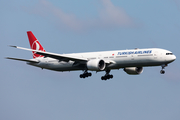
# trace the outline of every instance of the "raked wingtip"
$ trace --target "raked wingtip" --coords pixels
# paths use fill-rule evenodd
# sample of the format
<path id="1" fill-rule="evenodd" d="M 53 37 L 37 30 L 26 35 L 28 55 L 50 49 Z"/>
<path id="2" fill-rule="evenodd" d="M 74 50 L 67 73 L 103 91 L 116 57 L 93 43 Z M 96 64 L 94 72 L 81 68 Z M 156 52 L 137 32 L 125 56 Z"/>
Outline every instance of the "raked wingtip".
<path id="1" fill-rule="evenodd" d="M 11 47 L 17 48 L 17 46 L 11 45 L 8 46 Z"/>

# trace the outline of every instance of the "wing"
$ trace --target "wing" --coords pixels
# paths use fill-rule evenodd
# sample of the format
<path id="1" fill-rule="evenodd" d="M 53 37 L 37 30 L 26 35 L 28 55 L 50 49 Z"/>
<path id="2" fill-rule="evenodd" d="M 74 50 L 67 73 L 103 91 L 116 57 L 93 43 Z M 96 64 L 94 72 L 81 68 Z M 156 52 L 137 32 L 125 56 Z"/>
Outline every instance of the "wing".
<path id="1" fill-rule="evenodd" d="M 35 50 L 21 47 L 15 46 L 9 46 L 12 47 L 25 50 L 29 51 L 33 51 L 37 53 L 38 54 L 42 55 L 46 57 L 49 57 L 60 60 L 61 61 L 69 61 L 69 60 L 83 63 L 85 63 L 89 60 L 86 58 L 81 58 L 73 56 L 60 54 L 53 53 L 40 51 L 39 50 Z"/>
<path id="2" fill-rule="evenodd" d="M 35 63 L 39 63 L 39 61 L 34 59 L 29 60 L 25 59 L 21 59 L 17 58 L 6 57 L 6 59 L 10 59 L 15 60 L 28 62 Z"/>

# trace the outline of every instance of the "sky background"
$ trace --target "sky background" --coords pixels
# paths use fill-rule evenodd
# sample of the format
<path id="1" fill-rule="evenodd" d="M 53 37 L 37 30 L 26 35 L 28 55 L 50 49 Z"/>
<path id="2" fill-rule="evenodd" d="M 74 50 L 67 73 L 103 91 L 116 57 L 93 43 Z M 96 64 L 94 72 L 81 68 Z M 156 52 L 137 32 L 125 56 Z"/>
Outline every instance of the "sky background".
<path id="1" fill-rule="evenodd" d="M 1 60 L 0 69 L 0 120 L 93 120 L 180 120 L 180 62 L 179 58 L 180 54 L 179 50 L 180 42 L 180 0 L 50 0 L 0 0 L 0 50 Z M 31 30 L 46 50 L 47 51 L 57 53 L 72 53 L 98 51 L 117 50 L 139 48 L 151 48 L 156 47 L 166 49 L 171 51 L 176 55 L 177 59 L 167 67 L 165 76 L 160 74 L 161 67 L 146 67 L 141 75 L 131 76 L 125 73 L 122 69 L 118 70 L 112 70 L 111 73 L 115 77 L 107 81 L 103 81 L 100 79 L 106 72 L 93 73 L 92 77 L 80 80 L 79 76 L 83 71 L 69 72 L 64 73 L 47 70 L 42 70 L 38 68 L 30 66 L 23 62 L 15 61 L 4 59 L 6 57 L 13 57 L 31 59 L 33 53 L 8 47 L 8 45 L 16 45 L 29 48 L 29 44 L 26 32 Z"/>

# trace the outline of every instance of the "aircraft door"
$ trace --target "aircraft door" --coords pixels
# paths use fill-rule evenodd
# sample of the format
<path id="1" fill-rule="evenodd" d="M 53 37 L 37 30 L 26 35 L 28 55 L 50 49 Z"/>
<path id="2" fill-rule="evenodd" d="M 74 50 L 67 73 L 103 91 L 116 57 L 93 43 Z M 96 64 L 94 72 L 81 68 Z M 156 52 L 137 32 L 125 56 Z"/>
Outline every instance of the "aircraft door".
<path id="1" fill-rule="evenodd" d="M 131 55 L 131 60 L 134 61 L 134 60 L 138 60 L 137 54 L 131 54 L 130 57 Z"/>
<path id="2" fill-rule="evenodd" d="M 160 54 L 160 58 L 161 60 L 165 60 L 166 62 L 166 56 L 161 52 Z"/>
<path id="3" fill-rule="evenodd" d="M 132 53 L 131 57 L 131 60 L 134 60 L 134 55 Z"/>
<path id="4" fill-rule="evenodd" d="M 155 51 L 154 55 L 154 59 L 158 59 L 158 51 Z"/>

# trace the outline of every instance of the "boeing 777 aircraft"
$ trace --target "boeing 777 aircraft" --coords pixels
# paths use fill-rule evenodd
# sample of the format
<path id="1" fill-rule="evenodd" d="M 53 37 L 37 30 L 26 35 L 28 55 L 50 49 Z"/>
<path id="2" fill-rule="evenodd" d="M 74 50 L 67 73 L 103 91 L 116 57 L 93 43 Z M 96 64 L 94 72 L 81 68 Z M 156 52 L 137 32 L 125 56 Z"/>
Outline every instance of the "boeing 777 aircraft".
<path id="1" fill-rule="evenodd" d="M 80 78 L 84 78 L 88 77 L 92 75 L 89 71 L 97 71 L 95 72 L 105 71 L 106 73 L 105 75 L 101 77 L 102 80 L 106 80 L 114 77 L 109 73 L 113 69 L 124 69 L 124 71 L 128 74 L 133 75 L 137 75 L 142 73 L 143 71 L 143 67 L 154 66 L 161 66 L 162 68 L 160 72 L 161 74 L 165 73 L 164 69 L 169 63 L 173 62 L 176 58 L 176 56 L 171 52 L 167 50 L 158 48 L 139 49 L 123 50 L 110 51 L 94 52 L 79 53 L 67 54 L 59 54 L 48 52 L 45 51 L 45 50 L 30 30 L 27 33 L 28 36 L 31 49 L 15 46 L 10 46 L 12 47 L 25 50 L 32 51 L 33 55 L 33 59 L 23 59 L 8 57 L 6 58 L 9 59 L 23 61 L 27 62 L 28 65 L 39 67 L 43 69 L 47 69 L 57 71 L 70 71 L 81 70 L 85 72 L 82 74 L 80 74 Z"/>

